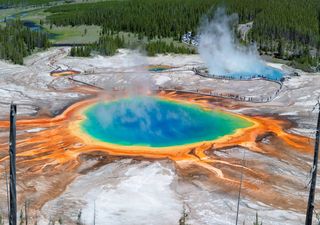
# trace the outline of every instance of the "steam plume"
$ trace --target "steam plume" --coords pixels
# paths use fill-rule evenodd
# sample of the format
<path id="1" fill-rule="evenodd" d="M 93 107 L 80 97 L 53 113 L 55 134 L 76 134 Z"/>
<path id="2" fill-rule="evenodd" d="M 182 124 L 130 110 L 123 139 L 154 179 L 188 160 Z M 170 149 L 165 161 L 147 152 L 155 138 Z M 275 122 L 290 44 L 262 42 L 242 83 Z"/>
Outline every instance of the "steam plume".
<path id="1" fill-rule="evenodd" d="M 202 23 L 199 31 L 200 37 L 199 47 L 198 49 L 201 57 L 207 64 L 210 74 L 217 75 L 222 75 L 235 72 L 240 73 L 244 73 L 259 74 L 265 69 L 265 65 L 259 57 L 253 46 L 249 47 L 241 46 L 237 43 L 231 28 L 237 19 L 237 15 L 235 14 L 228 16 L 223 8 L 218 8 L 215 13 L 213 20 L 210 21 L 209 18 L 205 18 Z"/>

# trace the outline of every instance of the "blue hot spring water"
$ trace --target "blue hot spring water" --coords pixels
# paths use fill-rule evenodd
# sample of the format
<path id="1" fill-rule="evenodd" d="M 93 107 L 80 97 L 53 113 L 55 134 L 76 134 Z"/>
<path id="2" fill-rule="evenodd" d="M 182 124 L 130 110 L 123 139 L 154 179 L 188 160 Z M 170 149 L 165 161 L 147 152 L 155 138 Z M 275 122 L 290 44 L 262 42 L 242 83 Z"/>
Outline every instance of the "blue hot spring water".
<path id="1" fill-rule="evenodd" d="M 230 72 L 222 75 L 222 76 L 226 76 L 231 78 L 234 79 L 243 80 L 247 80 L 257 78 L 262 78 L 270 80 L 279 81 L 283 78 L 284 74 L 281 70 L 271 67 L 267 66 L 263 66 L 259 68 L 258 72 L 245 71 L 243 72 Z"/>
<path id="2" fill-rule="evenodd" d="M 154 68 L 147 69 L 150 71 L 153 72 L 162 72 L 166 70 L 168 70 L 168 68 L 156 67 Z"/>
<path id="3" fill-rule="evenodd" d="M 54 39 L 60 35 L 58 34 L 52 33 L 46 30 L 40 25 L 36 23 L 35 23 L 32 21 L 25 20 L 24 22 L 23 20 L 23 24 L 26 28 L 27 27 L 32 31 L 36 32 L 45 31 L 47 34 L 49 39 Z"/>
<path id="4" fill-rule="evenodd" d="M 237 129 L 247 127 L 253 125 L 249 121 L 233 115 L 217 111 L 206 110 L 196 105 L 192 105 L 179 103 L 154 97 L 135 97 L 133 98 L 126 98 L 114 101 L 97 103 L 87 109 L 84 113 L 86 118 L 81 124 L 81 129 L 94 138 L 104 142 L 127 146 L 141 146 L 160 147 L 175 146 L 217 139 L 225 135 L 234 133 Z"/>

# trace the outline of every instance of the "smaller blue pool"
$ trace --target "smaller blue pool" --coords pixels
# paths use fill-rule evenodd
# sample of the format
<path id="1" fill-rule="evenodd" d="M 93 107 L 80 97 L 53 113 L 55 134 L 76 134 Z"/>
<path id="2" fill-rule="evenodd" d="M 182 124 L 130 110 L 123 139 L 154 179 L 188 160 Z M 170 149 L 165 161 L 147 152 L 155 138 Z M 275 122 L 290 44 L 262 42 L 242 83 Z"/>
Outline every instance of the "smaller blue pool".
<path id="1" fill-rule="evenodd" d="M 169 68 L 162 68 L 158 67 L 160 68 L 150 68 L 149 71 L 154 72 L 161 72 L 166 70 Z"/>
<path id="2" fill-rule="evenodd" d="M 259 78 L 277 81 L 281 81 L 283 79 L 284 75 L 284 73 L 280 70 L 272 67 L 266 66 L 262 66 L 264 67 L 260 67 L 257 71 L 252 72 L 248 71 L 238 72 L 233 72 L 227 73 L 223 75 L 219 75 L 219 77 L 223 77 L 228 79 L 247 80 Z"/>
<path id="3" fill-rule="evenodd" d="M 43 31 L 47 33 L 49 39 L 54 39 L 58 36 L 60 35 L 58 34 L 57 34 L 49 32 L 46 30 L 40 25 L 32 21 L 24 20 L 23 23 L 24 26 L 29 28 L 31 31 L 38 32 Z"/>
<path id="4" fill-rule="evenodd" d="M 38 32 L 43 30 L 43 27 L 41 25 L 37 24 L 32 21 L 23 21 L 23 25 L 26 27 L 28 27 L 31 31 L 35 31 Z"/>

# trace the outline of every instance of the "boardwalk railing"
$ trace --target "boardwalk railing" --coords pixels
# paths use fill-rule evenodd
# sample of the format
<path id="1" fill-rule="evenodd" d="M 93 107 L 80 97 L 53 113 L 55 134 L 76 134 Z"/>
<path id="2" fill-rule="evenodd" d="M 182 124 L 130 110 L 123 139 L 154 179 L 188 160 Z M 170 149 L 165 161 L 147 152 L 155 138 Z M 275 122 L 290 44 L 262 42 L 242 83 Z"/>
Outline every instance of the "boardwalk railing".
<path id="1" fill-rule="evenodd" d="M 151 90 L 154 91 L 171 91 L 179 93 L 184 93 L 197 94 L 205 96 L 220 97 L 218 98 L 232 99 L 238 101 L 246 102 L 259 103 L 266 103 L 271 101 L 276 98 L 282 89 L 283 85 L 282 86 L 282 82 L 275 82 L 279 84 L 279 87 L 272 95 L 268 96 L 243 96 L 238 94 L 226 93 L 222 93 L 211 91 L 204 91 L 199 89 L 191 90 L 178 88 L 172 87 L 174 88 L 167 88 L 159 86 L 158 87 L 158 88 Z M 104 90 L 104 88 L 100 87 L 99 86 L 75 79 L 73 77 L 69 77 L 69 80 L 85 85 L 102 90 Z M 121 91 L 119 88 L 114 88 L 114 90 Z"/>
<path id="2" fill-rule="evenodd" d="M 238 101 L 246 102 L 259 103 L 266 103 L 271 101 L 278 96 L 278 95 L 281 90 L 280 87 L 273 95 L 269 96 L 257 96 L 243 96 L 235 94 L 227 93 L 221 93 L 210 91 L 202 91 L 197 89 L 195 90 L 189 90 L 173 88 L 164 88 L 159 86 L 158 90 L 156 91 L 171 91 L 179 93 L 186 93 L 197 94 L 205 96 L 220 97 L 218 98 L 232 99 Z"/>
<path id="3" fill-rule="evenodd" d="M 194 67 L 193 66 L 192 70 L 195 74 L 203 77 L 215 79 L 231 80 L 244 81 L 261 80 L 278 83 L 280 85 L 282 85 L 284 78 L 279 79 L 281 80 L 271 79 L 263 75 L 255 75 L 248 77 L 244 76 L 240 76 L 240 78 L 235 78 L 234 76 L 222 75 L 209 75 L 209 74 L 198 69 Z"/>

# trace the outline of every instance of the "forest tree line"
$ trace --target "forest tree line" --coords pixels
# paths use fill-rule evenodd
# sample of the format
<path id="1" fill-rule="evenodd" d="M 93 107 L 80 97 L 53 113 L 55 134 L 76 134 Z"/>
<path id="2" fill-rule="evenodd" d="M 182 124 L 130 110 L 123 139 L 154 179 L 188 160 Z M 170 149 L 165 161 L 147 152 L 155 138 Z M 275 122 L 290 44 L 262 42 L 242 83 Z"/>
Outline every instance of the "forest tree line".
<path id="1" fill-rule="evenodd" d="M 167 42 L 160 40 L 156 40 L 158 41 L 152 41 L 147 43 L 145 48 L 148 55 L 149 56 L 154 56 L 157 54 L 173 53 L 178 54 L 195 54 L 196 52 L 197 51 L 193 48 L 190 48 L 182 46 L 175 46 L 172 41 L 169 45 Z"/>
<path id="2" fill-rule="evenodd" d="M 106 35 L 108 36 L 101 36 L 97 42 L 84 46 L 74 46 L 72 47 L 70 52 L 70 56 L 79 57 L 86 57 L 90 56 L 93 51 L 98 53 L 102 55 L 111 56 L 115 54 L 119 48 L 121 48 L 125 47 L 125 43 L 124 38 L 118 35 L 114 37 L 110 35 Z"/>
<path id="3" fill-rule="evenodd" d="M 107 35 L 99 37 L 99 41 L 85 46 L 73 46 L 70 51 L 70 56 L 79 57 L 89 57 L 92 52 L 96 52 L 102 55 L 111 56 L 117 53 L 119 48 L 132 48 L 132 43 L 126 42 L 123 36 L 115 35 L 117 36 Z M 194 48 L 190 48 L 186 46 L 175 46 L 172 42 L 169 44 L 161 39 L 156 41 L 151 41 L 143 45 L 142 44 L 142 49 L 146 51 L 149 56 L 154 56 L 159 53 L 166 54 L 164 53 L 187 54 L 195 54 L 196 52 Z"/>
<path id="4" fill-rule="evenodd" d="M 204 0 L 200 1 L 194 0 L 129 0 L 127 1 L 110 1 L 94 3 L 78 4 L 58 6 L 50 8 L 46 11 L 54 13 L 47 17 L 49 23 L 57 25 L 72 25 L 72 26 L 84 24 L 91 25 L 100 25 L 103 29 L 103 34 L 114 33 L 122 31 L 135 33 L 141 36 L 145 36 L 151 39 L 157 39 L 171 37 L 177 40 L 181 40 L 181 36 L 189 31 L 196 32 L 203 15 L 213 16 L 213 11 L 219 6 L 225 6 L 228 13 L 237 13 L 239 16 L 238 22 L 243 23 L 254 21 L 253 27 L 249 35 L 249 41 L 256 43 L 262 52 L 276 52 L 277 56 L 281 58 L 287 58 L 292 57 L 296 59 L 300 59 L 301 62 L 314 63 L 310 58 L 316 58 L 320 47 L 320 0 L 224 0 Z M 280 48 L 284 52 L 277 52 Z"/>
<path id="5" fill-rule="evenodd" d="M 23 58 L 29 55 L 36 49 L 47 49 L 50 44 L 48 40 L 47 34 L 43 32 L 38 32 L 32 31 L 28 28 L 24 26 L 21 21 L 15 20 L 11 20 L 13 21 L 8 21 L 4 27 L 0 27 L 0 59 L 9 60 L 16 64 L 23 64 Z"/>

